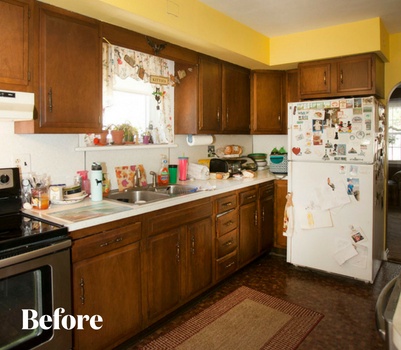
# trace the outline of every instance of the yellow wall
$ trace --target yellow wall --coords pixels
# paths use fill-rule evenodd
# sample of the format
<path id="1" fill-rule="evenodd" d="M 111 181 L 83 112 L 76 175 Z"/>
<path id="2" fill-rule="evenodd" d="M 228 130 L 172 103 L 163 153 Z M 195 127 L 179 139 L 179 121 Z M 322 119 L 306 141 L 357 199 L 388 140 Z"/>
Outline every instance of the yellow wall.
<path id="1" fill-rule="evenodd" d="M 386 62 L 386 96 L 395 84 L 401 81 L 401 33 L 389 36 L 380 19 L 377 18 L 310 31 L 272 38 L 268 38 L 203 4 L 196 0 L 41 0 L 53 5 L 83 14 L 179 45 L 201 52 L 253 69 L 280 69 L 296 67 L 297 62 L 369 52 L 378 52 Z"/>
<path id="2" fill-rule="evenodd" d="M 401 83 L 401 32 L 396 34 L 390 35 L 390 57 L 389 61 L 385 66 L 385 91 L 386 99 L 388 99 L 389 95 L 392 91 L 395 86 Z"/>

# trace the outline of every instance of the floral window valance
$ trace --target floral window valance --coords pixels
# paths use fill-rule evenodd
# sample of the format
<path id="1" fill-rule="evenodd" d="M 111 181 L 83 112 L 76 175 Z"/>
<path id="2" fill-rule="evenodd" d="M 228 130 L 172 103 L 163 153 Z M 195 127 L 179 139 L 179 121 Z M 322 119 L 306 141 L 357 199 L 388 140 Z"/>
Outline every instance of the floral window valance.
<path id="1" fill-rule="evenodd" d="M 159 118 L 158 124 L 153 126 L 157 132 L 160 143 L 173 143 L 174 139 L 173 129 L 174 129 L 173 109 L 174 101 L 174 62 L 163 58 L 106 43 L 103 43 L 103 108 L 113 105 L 113 90 L 116 77 L 123 79 L 129 78 L 151 84 L 153 93 L 158 104 Z"/>

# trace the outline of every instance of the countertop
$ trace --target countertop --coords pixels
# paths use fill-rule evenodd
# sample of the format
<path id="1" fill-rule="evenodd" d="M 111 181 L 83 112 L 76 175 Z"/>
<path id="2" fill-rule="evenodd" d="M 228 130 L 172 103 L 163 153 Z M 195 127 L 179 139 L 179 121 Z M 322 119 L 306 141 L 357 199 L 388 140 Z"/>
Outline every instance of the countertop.
<path id="1" fill-rule="evenodd" d="M 240 179 L 230 178 L 226 180 L 198 180 L 178 181 L 179 184 L 193 185 L 199 188 L 197 192 L 185 195 L 175 197 L 147 204 L 128 204 L 111 200 L 105 199 L 99 202 L 94 202 L 87 198 L 81 202 L 73 204 L 63 205 L 58 205 L 52 204 L 48 210 L 24 209 L 23 211 L 28 214 L 68 227 L 70 232 L 81 229 L 150 212 L 201 199 L 263 183 L 282 177 L 283 176 L 277 176 L 268 171 L 257 171 L 254 178 L 242 178 Z"/>

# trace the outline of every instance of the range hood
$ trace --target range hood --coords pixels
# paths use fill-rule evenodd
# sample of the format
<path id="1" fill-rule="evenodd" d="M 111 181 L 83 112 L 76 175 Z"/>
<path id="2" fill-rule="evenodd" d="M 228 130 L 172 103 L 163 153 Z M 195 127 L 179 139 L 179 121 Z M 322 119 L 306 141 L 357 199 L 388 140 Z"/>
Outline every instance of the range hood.
<path id="1" fill-rule="evenodd" d="M 33 119 L 34 101 L 34 93 L 23 92 L 9 91 L 0 90 L 0 121 L 14 121 L 31 120 Z"/>

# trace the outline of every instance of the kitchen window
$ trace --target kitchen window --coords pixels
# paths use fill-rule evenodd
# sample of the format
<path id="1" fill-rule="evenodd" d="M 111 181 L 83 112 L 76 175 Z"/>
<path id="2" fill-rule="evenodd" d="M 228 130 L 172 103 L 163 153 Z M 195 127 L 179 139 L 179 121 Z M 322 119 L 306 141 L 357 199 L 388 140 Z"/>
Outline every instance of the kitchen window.
<path id="1" fill-rule="evenodd" d="M 146 131 L 151 134 L 154 143 L 174 143 L 174 133 L 174 62 L 170 60 L 121 47 L 104 42 L 103 47 L 103 124 L 105 129 L 113 125 L 119 125 L 128 123 L 135 127 L 141 137 Z"/>
<path id="2" fill-rule="evenodd" d="M 401 161 L 401 99 L 390 99 L 388 106 L 388 157 L 389 161 Z"/>

